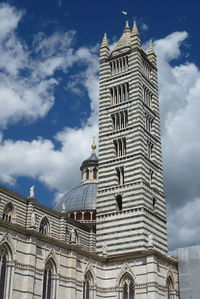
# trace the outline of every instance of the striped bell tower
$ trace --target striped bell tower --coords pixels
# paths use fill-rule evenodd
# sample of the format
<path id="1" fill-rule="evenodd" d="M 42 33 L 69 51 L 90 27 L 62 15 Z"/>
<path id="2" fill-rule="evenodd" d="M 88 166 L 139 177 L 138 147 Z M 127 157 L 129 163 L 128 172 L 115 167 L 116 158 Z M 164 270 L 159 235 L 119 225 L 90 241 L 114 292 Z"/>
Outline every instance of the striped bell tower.
<path id="1" fill-rule="evenodd" d="M 97 199 L 97 240 L 96 251 L 100 254 L 115 255 L 144 250 L 151 248 L 165 254 L 167 251 L 166 206 L 163 190 L 162 162 L 161 153 L 160 124 L 156 56 L 151 41 L 147 53 L 141 48 L 140 37 L 135 22 L 131 32 L 127 21 L 124 31 L 116 46 L 110 51 L 106 33 L 103 39 L 100 50 L 100 87 L 99 110 L 99 185 Z"/>

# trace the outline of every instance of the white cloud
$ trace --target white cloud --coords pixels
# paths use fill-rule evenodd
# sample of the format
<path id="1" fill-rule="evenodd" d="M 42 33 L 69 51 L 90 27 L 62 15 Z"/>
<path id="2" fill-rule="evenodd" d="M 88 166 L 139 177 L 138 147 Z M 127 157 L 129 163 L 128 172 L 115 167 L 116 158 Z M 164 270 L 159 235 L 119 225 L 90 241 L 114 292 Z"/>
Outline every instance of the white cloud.
<path id="1" fill-rule="evenodd" d="M 186 32 L 176 32 L 163 39 L 155 42 L 156 49 L 158 54 L 159 80 L 161 109 L 162 134 L 162 138 L 164 178 L 168 205 L 168 212 L 169 216 L 168 220 L 169 226 L 170 247 L 182 246 L 190 242 L 200 242 L 198 230 L 192 230 L 190 227 L 191 223 L 195 223 L 198 219 L 198 217 L 193 210 L 200 200 L 200 188 L 199 184 L 200 170 L 200 133 L 200 120 L 199 116 L 200 104 L 199 98 L 200 88 L 200 71 L 194 63 L 187 62 L 181 55 L 181 47 L 188 35 Z"/>
<path id="2" fill-rule="evenodd" d="M 73 43 L 75 36 L 75 31 L 70 31 L 63 33 L 56 32 L 47 37 L 44 33 L 38 33 L 34 40 L 32 49 L 29 49 L 25 43 L 16 35 L 16 30 L 24 13 L 6 4 L 0 5 L 0 96 L 0 105 L 5 108 L 0 110 L 0 127 L 5 129 L 9 124 L 17 122 L 21 120 L 33 121 L 37 119 L 45 116 L 54 104 L 55 98 L 54 94 L 56 86 L 59 84 L 56 74 L 57 70 L 67 73 L 68 69 L 76 63 L 83 64 L 84 68 L 88 69 L 86 64 L 90 64 L 90 70 L 94 64 L 94 49 L 81 48 L 76 51 L 73 47 Z M 82 78 L 85 85 L 87 79 Z"/>
<path id="3" fill-rule="evenodd" d="M 0 179 L 3 183 L 15 184 L 18 177 L 25 176 L 34 178 L 45 184 L 50 188 L 63 192 L 75 184 L 79 184 L 80 180 L 80 173 L 77 175 L 82 161 L 87 157 L 90 144 L 91 137 L 97 134 L 97 126 L 90 126 L 88 125 L 83 128 L 78 130 L 67 128 L 58 134 L 55 138 L 57 142 L 60 142 L 61 146 L 60 150 L 56 150 L 52 141 L 45 139 L 39 138 L 30 142 L 26 141 L 18 141 L 6 140 L 1 142 L 0 147 L 0 164 L 1 168 Z"/>
<path id="4" fill-rule="evenodd" d="M 4 128 L 12 122 L 16 122 L 22 119 L 33 120 L 39 117 L 44 117 L 54 103 L 54 87 L 59 83 L 56 78 L 55 74 L 56 70 L 64 71 L 65 75 L 69 68 L 75 64 L 80 66 L 80 70 L 77 76 L 77 80 L 73 81 L 73 77 L 69 78 L 71 86 L 75 88 L 78 82 L 79 88 L 85 89 L 90 99 L 91 113 L 88 119 L 81 128 L 77 129 L 65 128 L 55 136 L 54 141 L 49 140 L 40 137 L 29 142 L 21 140 L 16 141 L 3 139 L 3 135 L 1 133 L 0 148 L 0 165 L 1 169 L 0 180 L 4 183 L 15 184 L 18 177 L 23 176 L 28 176 L 37 179 L 52 189 L 57 190 L 61 193 L 69 189 L 71 186 L 80 182 L 80 172 L 77 176 L 81 162 L 88 156 L 92 136 L 97 136 L 98 94 L 98 81 L 97 77 L 98 67 L 98 59 L 96 55 L 97 47 L 91 48 L 82 47 L 77 50 L 73 49 L 73 44 L 75 33 L 74 31 L 69 31 L 64 33 L 56 32 L 47 37 L 41 32 L 34 38 L 33 49 L 28 49 L 17 36 L 15 31 L 23 14 L 8 5 L 2 5 L 0 8 L 0 16 L 4 17 L 5 33 L 0 35 L 1 56 L 0 61 L 0 105 L 4 108 L 0 110 L 0 126 Z M 55 149 L 54 142 L 61 145 L 59 150 Z M 9 22 L 14 25 L 8 27 Z M 24 71 L 28 76 L 24 76 Z"/>

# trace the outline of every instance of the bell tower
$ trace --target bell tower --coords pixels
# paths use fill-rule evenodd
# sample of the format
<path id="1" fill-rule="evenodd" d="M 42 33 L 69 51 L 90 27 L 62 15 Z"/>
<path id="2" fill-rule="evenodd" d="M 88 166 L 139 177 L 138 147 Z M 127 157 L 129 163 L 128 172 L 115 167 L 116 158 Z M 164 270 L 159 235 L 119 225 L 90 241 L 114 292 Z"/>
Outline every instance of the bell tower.
<path id="1" fill-rule="evenodd" d="M 156 57 L 151 41 L 147 53 L 142 48 L 140 42 L 140 36 L 135 22 L 132 31 L 127 21 L 124 31 L 115 48 L 110 51 L 108 40 L 105 33 L 100 50 L 100 83 L 99 106 L 99 185 L 97 199 L 97 242 L 96 249 L 97 253 L 101 254 L 106 245 L 108 256 L 133 252 L 151 248 L 165 254 L 167 251 L 166 206 L 163 188 L 159 106 Z"/>

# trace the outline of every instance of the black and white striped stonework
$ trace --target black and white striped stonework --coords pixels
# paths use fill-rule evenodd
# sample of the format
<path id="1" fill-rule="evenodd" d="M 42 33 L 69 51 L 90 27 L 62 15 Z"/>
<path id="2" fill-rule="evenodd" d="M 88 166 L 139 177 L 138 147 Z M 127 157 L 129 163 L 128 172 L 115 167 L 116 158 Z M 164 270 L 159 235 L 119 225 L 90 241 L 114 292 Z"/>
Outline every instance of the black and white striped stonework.
<path id="1" fill-rule="evenodd" d="M 116 48 L 110 54 L 107 42 L 102 43 L 100 57 L 100 87 L 99 110 L 99 184 L 97 200 L 97 253 L 101 253 L 106 243 L 108 256 L 146 249 L 150 246 L 163 253 L 167 253 L 166 210 L 165 198 L 163 192 L 163 186 L 162 163 L 160 133 L 160 122 L 157 77 L 156 58 L 154 53 L 146 54 L 139 45 L 139 34 L 126 30 Z M 149 243 L 149 238 L 153 240 Z"/>

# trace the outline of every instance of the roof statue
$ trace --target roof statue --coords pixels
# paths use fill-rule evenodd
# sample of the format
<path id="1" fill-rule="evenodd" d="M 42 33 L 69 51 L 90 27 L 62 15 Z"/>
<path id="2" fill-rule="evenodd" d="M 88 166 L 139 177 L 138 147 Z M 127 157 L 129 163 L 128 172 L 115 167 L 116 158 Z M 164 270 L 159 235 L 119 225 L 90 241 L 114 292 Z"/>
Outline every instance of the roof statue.
<path id="1" fill-rule="evenodd" d="M 30 189 L 30 193 L 29 198 L 34 198 L 34 188 L 35 190 L 34 184 Z"/>

